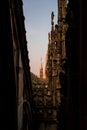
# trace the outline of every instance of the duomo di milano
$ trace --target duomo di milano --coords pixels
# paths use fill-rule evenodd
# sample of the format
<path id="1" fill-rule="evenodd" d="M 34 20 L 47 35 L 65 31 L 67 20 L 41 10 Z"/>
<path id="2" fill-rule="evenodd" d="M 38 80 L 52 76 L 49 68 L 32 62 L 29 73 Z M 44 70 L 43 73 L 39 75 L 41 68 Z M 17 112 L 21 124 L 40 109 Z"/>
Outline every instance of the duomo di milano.
<path id="1" fill-rule="evenodd" d="M 66 72 L 65 68 L 66 60 L 66 53 L 65 40 L 65 36 L 68 26 L 66 23 L 66 14 L 67 2 L 66 0 L 60 1 L 62 0 L 58 1 L 58 20 L 56 26 L 54 23 L 54 12 L 51 13 L 51 30 L 48 34 L 48 48 L 46 56 L 46 62 L 45 75 L 45 79 L 44 81 L 43 79 L 41 83 L 37 82 L 37 84 L 34 84 L 33 87 L 33 97 L 35 105 L 35 116 L 37 112 L 38 118 L 35 122 L 39 125 L 40 129 L 47 129 L 45 130 L 54 129 L 54 130 L 58 129 L 59 125 L 58 118 L 58 113 L 60 113 L 61 109 L 62 100 L 65 100 L 65 96 L 63 92 L 62 93 L 63 86 L 65 90 L 66 85 L 66 81 L 62 81 L 65 83 L 63 83 L 64 85 L 61 84 L 62 80 L 61 78 L 62 78 L 65 76 L 66 79 Z M 43 69 L 42 64 L 41 62 L 40 74 L 40 78 L 43 78 Z"/>
<path id="2" fill-rule="evenodd" d="M 68 0 L 68 2 L 65 0 L 57 0 L 58 12 L 58 20 L 55 26 L 54 19 L 54 12 L 51 12 L 51 30 L 48 34 L 48 46 L 45 71 L 46 78 L 43 80 L 43 69 L 42 64 L 40 70 L 40 78 L 34 75 L 30 70 L 30 64 L 29 66 L 30 61 L 28 55 L 29 55 L 27 47 L 26 33 L 25 26 L 25 18 L 23 14 L 23 0 L 1 0 L 0 13 L 1 13 L 0 18 L 0 75 L 1 73 L 0 80 L 0 130 L 6 130 L 4 129 L 11 130 L 87 130 L 87 57 L 86 59 L 87 53 L 87 37 L 85 32 L 87 32 L 86 12 L 87 6 L 86 1 L 78 0 Z"/>

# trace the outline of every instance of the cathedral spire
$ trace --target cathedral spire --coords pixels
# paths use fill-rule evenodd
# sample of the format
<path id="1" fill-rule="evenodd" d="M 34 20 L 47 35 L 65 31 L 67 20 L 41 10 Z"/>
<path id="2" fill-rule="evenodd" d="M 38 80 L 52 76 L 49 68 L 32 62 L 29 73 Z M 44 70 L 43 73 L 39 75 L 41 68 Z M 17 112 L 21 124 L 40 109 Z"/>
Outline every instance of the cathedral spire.
<path id="1" fill-rule="evenodd" d="M 54 30 L 54 16 L 55 16 L 53 11 L 52 10 L 51 16 L 51 20 L 52 30 Z"/>
<path id="2" fill-rule="evenodd" d="M 57 0 L 58 8 L 58 24 L 62 23 L 60 22 L 64 20 L 65 20 L 66 14 L 67 1 L 68 0 Z"/>
<path id="3" fill-rule="evenodd" d="M 40 78 L 44 79 L 43 78 L 43 67 L 42 63 L 42 59 L 41 57 L 41 61 L 40 72 Z"/>

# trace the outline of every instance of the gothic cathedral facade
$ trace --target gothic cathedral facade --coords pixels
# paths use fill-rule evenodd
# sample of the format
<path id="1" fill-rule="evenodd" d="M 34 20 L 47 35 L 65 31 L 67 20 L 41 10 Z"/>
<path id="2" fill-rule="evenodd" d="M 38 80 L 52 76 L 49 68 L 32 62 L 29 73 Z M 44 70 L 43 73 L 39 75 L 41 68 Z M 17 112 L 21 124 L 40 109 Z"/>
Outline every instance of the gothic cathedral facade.
<path id="1" fill-rule="evenodd" d="M 62 97 L 60 90 L 62 86 L 61 87 L 60 78 L 60 72 L 65 73 L 65 70 L 63 68 L 63 64 L 64 64 L 66 60 L 66 56 L 65 39 L 65 34 L 67 29 L 67 25 L 65 21 L 66 16 L 66 12 L 67 2 L 66 0 L 58 0 L 58 19 L 57 23 L 54 28 L 54 12 L 51 13 L 51 32 L 48 33 L 48 48 L 47 53 L 46 66 L 45 70 L 46 76 L 46 78 L 48 82 L 48 86 L 51 92 L 52 97 L 51 101 L 52 99 L 53 106 L 59 107 L 58 106 L 60 105 L 61 101 L 61 95 Z"/>

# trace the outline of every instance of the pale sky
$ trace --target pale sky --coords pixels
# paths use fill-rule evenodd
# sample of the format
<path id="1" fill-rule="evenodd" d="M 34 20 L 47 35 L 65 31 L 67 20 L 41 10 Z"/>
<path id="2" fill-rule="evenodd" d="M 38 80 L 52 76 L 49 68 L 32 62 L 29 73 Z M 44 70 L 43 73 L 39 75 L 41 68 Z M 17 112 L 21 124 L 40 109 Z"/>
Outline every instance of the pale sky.
<path id="1" fill-rule="evenodd" d="M 47 48 L 48 44 L 48 32 L 52 31 L 51 30 L 51 13 L 53 10 L 55 15 L 54 20 L 56 25 L 57 21 L 57 0 L 23 0 L 23 6 L 25 19 L 25 23 L 26 35 L 28 46 L 29 55 L 30 63 L 30 69 L 31 67 L 30 71 L 37 75 L 38 77 L 39 75 L 41 60 L 42 57 L 43 70 L 45 66 L 45 61 Z"/>

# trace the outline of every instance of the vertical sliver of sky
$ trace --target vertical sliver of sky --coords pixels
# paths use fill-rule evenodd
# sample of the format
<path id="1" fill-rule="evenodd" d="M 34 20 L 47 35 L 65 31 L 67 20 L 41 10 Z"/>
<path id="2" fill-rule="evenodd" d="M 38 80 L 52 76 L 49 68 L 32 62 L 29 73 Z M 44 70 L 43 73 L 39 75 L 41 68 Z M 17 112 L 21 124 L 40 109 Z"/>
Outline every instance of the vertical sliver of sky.
<path id="1" fill-rule="evenodd" d="M 41 57 L 42 59 L 43 69 L 45 69 L 45 65 L 46 55 L 48 44 L 48 32 L 52 31 L 51 30 L 51 13 L 53 10 L 55 15 L 54 20 L 55 25 L 57 22 L 58 9 L 57 6 L 57 0 L 23 0 L 23 7 L 25 19 L 25 23 L 26 35 L 28 47 L 30 63 L 29 62 L 30 67 L 30 71 L 34 73 L 35 75 L 39 76 L 40 67 L 41 61 Z"/>

